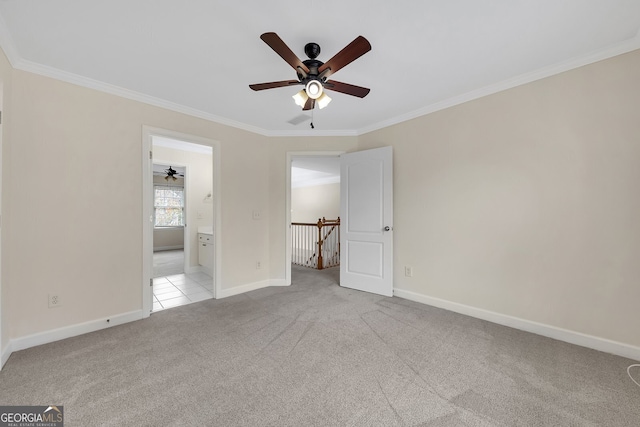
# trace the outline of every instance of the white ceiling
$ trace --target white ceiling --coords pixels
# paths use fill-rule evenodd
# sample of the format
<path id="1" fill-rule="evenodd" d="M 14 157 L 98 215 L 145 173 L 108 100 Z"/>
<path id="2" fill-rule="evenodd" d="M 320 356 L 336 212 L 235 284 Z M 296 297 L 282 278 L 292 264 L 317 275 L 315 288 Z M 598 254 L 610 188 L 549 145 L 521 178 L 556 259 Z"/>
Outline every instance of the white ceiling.
<path id="1" fill-rule="evenodd" d="M 152 142 L 153 146 L 158 146 L 172 149 L 177 150 L 191 152 L 201 154 L 212 155 L 213 151 L 212 147 L 169 138 L 164 137 L 160 136 L 152 136 Z"/>
<path id="2" fill-rule="evenodd" d="M 320 185 L 334 184 L 340 182 L 340 158 L 337 156 L 332 157 L 316 156 L 297 156 L 292 160 L 291 169 L 291 184 L 292 188 L 299 188 Z"/>
<path id="3" fill-rule="evenodd" d="M 117 94 L 266 135 L 357 135 L 510 87 L 628 51 L 640 48 L 640 0 L 431 0 L 415 1 L 351 0 L 257 0 L 235 1 L 209 0 L 111 0 L 107 1 L 65 0 L 0 0 L 0 43 L 14 67 Z M 322 52 L 318 59 L 326 61 L 360 34 L 369 40 L 373 50 L 331 76 L 340 81 L 371 88 L 371 92 L 364 100 L 331 91 L 333 101 L 326 109 L 313 111 L 314 131 L 291 98 L 299 86 L 255 92 L 248 88 L 248 84 L 295 79 L 295 71 L 258 37 L 265 32 L 275 31 L 303 61 L 306 42 L 319 42 Z"/>

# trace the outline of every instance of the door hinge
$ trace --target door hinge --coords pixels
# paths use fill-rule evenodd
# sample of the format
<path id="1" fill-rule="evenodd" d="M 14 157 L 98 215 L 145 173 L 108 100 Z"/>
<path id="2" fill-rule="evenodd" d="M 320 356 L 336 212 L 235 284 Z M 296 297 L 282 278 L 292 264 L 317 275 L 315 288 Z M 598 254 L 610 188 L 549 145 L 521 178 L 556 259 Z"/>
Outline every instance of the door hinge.
<path id="1" fill-rule="evenodd" d="M 153 286 L 153 278 L 150 278 L 150 286 Z"/>
<path id="2" fill-rule="evenodd" d="M 2 111 L 0 111 L 0 124 L 2 124 Z"/>
<path id="3" fill-rule="evenodd" d="M 153 151 L 149 151 L 149 159 L 153 159 L 152 152 Z"/>

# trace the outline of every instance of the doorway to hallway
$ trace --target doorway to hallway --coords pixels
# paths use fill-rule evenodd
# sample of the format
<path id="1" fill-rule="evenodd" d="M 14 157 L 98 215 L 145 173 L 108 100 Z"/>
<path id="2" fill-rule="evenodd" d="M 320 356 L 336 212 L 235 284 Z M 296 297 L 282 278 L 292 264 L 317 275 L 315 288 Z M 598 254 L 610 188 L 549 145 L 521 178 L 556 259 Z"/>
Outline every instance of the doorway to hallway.
<path id="1" fill-rule="evenodd" d="M 340 152 L 302 152 L 300 153 L 288 153 L 287 188 L 288 192 L 286 198 L 288 219 L 287 236 L 287 258 L 288 262 L 286 274 L 289 284 L 292 266 L 301 266 L 313 270 L 332 268 L 339 272 L 339 226 L 340 204 Z"/>
<path id="2" fill-rule="evenodd" d="M 287 285 L 291 283 L 291 268 L 293 247 L 292 238 L 292 222 L 293 212 L 292 203 L 294 163 L 297 159 L 324 157 L 337 157 L 339 162 L 340 234 L 339 244 L 340 262 L 340 285 L 355 289 L 389 296 L 393 296 L 393 195 L 392 150 L 390 146 L 348 153 L 310 152 L 287 153 L 286 238 L 286 256 L 285 277 Z"/>

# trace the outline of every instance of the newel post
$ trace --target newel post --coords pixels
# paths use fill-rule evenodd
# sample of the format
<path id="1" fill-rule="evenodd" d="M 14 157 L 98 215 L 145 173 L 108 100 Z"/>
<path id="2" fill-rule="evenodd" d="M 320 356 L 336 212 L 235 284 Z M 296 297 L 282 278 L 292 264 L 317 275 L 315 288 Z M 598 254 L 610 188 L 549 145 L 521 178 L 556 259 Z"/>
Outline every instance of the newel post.
<path id="1" fill-rule="evenodd" d="M 322 219 L 319 219 L 317 223 L 318 231 L 318 239 L 317 243 L 318 247 L 317 269 L 319 270 L 323 269 L 322 245 L 323 244 L 322 237 L 322 231 L 323 223 Z"/>

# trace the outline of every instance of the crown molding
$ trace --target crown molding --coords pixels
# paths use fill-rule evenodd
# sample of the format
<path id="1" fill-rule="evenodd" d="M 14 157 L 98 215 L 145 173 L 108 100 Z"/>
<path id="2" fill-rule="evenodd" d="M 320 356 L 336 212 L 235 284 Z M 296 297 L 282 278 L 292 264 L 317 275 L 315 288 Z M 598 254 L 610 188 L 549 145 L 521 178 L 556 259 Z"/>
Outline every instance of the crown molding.
<path id="1" fill-rule="evenodd" d="M 281 131 L 272 131 L 229 119 L 176 103 L 120 87 L 82 76 L 19 58 L 11 62 L 14 68 L 95 90 L 132 100 L 206 120 L 268 137 L 349 136 L 357 136 L 356 130 L 303 130 Z"/>
<path id="2" fill-rule="evenodd" d="M 357 136 L 357 132 L 353 130 L 311 130 L 272 131 L 243 123 L 179 104 L 106 83 L 65 71 L 26 60 L 20 56 L 2 15 L 0 13 L 0 47 L 5 53 L 9 62 L 13 68 L 58 80 L 121 97 L 187 115 L 268 137 L 299 137 L 322 136 L 326 137 L 347 136 Z"/>
<path id="3" fill-rule="evenodd" d="M 266 130 L 229 119 L 169 101 L 113 85 L 65 71 L 26 60 L 20 56 L 15 44 L 2 15 L 0 13 L 0 45 L 12 67 L 16 69 L 40 75 L 95 90 L 169 110 L 214 122 L 269 137 Z"/>
<path id="4" fill-rule="evenodd" d="M 416 110 L 358 129 L 336 130 L 317 130 L 313 129 L 284 131 L 280 130 L 269 130 L 247 124 L 172 102 L 47 66 L 28 61 L 20 57 L 2 16 L 0 14 L 0 44 L 13 68 L 37 74 L 158 107 L 268 137 L 333 137 L 358 136 L 398 124 L 454 106 L 574 69 L 629 52 L 640 49 L 640 28 L 633 38 L 594 52 L 492 84 L 479 89 L 439 101 Z"/>
<path id="5" fill-rule="evenodd" d="M 404 122 L 473 100 L 555 75 L 639 49 L 640 49 L 640 29 L 635 37 L 622 42 L 597 51 L 530 72 L 463 94 L 437 102 L 422 108 L 360 129 L 356 132 L 358 136 Z"/>
<path id="6" fill-rule="evenodd" d="M 351 136 L 355 137 L 359 135 L 356 130 L 321 130 L 311 129 L 309 130 L 278 131 L 265 131 L 264 135 L 270 137 L 346 137 Z"/>
<path id="7" fill-rule="evenodd" d="M 24 60 L 19 60 L 13 67 L 17 69 L 51 78 L 106 93 L 154 106 L 221 124 L 254 133 L 265 135 L 265 130 L 260 128 L 209 113 L 193 108 L 124 88 L 51 67 Z"/>

